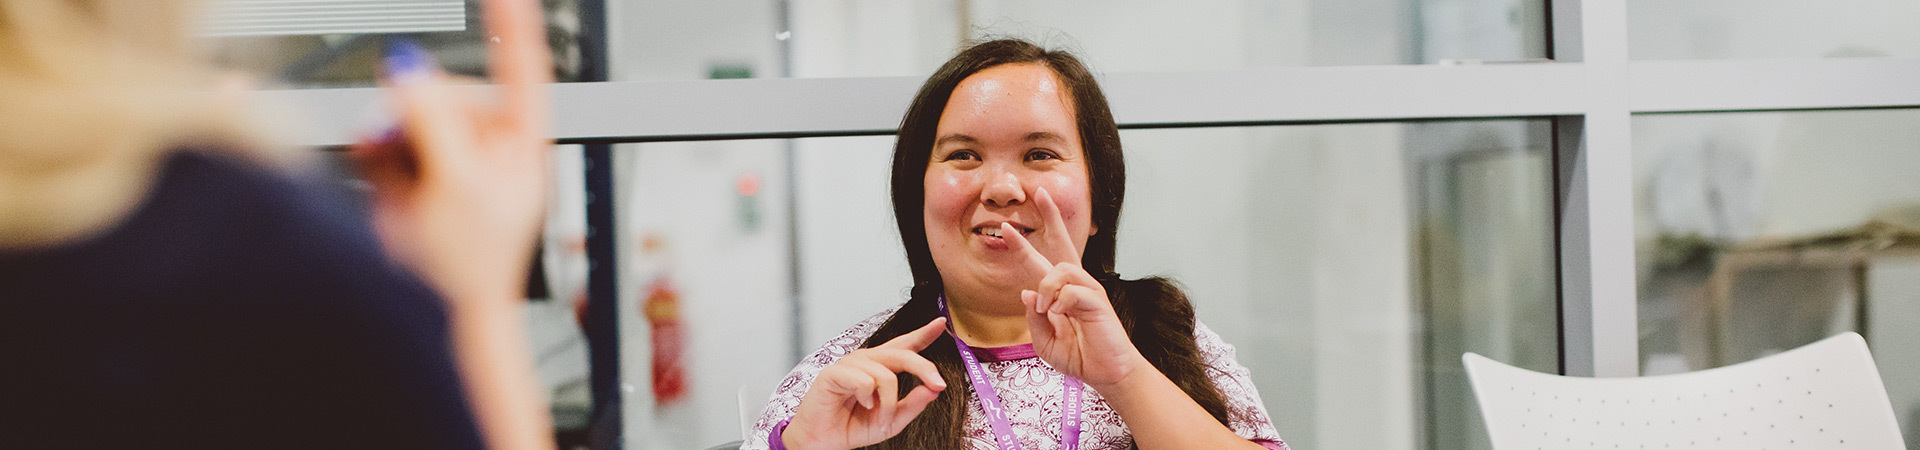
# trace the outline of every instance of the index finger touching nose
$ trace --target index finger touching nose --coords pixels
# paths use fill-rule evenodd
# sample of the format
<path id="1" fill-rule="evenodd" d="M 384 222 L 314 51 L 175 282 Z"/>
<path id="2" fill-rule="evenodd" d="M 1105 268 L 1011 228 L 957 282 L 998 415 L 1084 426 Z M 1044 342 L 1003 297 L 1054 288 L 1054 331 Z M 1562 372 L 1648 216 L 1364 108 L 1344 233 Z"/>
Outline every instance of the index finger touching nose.
<path id="1" fill-rule="evenodd" d="M 936 318 L 920 328 L 892 339 L 877 347 L 907 349 L 917 352 L 927 347 L 945 332 L 946 317 Z"/>
<path id="2" fill-rule="evenodd" d="M 551 51 L 546 40 L 545 24 L 539 0 L 488 0 L 481 6 L 486 32 L 490 35 L 487 54 L 490 77 L 502 87 L 502 111 L 509 120 L 547 117 L 547 109 L 544 85 L 552 81 Z"/>

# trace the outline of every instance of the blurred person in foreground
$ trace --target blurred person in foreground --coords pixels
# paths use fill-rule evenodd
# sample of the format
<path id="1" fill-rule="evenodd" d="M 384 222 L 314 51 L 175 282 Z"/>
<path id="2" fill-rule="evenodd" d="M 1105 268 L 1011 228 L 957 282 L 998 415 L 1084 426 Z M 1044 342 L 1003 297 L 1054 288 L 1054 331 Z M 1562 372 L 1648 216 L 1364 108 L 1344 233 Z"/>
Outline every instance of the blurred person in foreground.
<path id="1" fill-rule="evenodd" d="M 553 442 L 517 307 L 545 199 L 549 142 L 545 85 L 552 73 L 535 0 L 488 0 L 483 11 L 490 34 L 489 71 L 501 88 L 497 101 L 483 103 L 459 97 L 424 51 L 403 45 L 389 56 L 387 83 L 394 95 L 402 130 L 356 147 L 354 154 L 373 190 L 371 223 L 349 207 L 335 187 L 292 175 L 296 153 L 273 153 L 234 137 L 233 112 L 209 100 L 208 73 L 193 50 L 194 2 L 181 0 L 0 0 L 0 412 L 0 448 L 550 448 Z"/>

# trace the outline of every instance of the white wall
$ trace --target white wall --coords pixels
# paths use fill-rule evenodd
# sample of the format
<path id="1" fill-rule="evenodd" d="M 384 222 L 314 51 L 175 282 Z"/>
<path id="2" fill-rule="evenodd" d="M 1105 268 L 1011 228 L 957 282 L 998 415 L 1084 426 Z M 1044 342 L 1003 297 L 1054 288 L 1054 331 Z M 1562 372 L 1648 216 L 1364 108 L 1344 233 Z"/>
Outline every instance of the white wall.
<path id="1" fill-rule="evenodd" d="M 804 305 L 803 346 L 808 353 L 856 322 L 904 301 L 912 282 L 893 217 L 887 189 L 893 136 L 805 139 L 797 141 L 797 208 L 799 228 L 801 288 Z"/>
<path id="2" fill-rule="evenodd" d="M 1122 133 L 1129 152 L 1129 199 L 1122 219 L 1119 270 L 1128 276 L 1161 275 L 1177 279 L 1187 287 L 1202 320 L 1240 349 L 1239 360 L 1253 370 L 1262 396 L 1284 437 L 1301 448 L 1412 448 L 1415 435 L 1412 346 L 1409 222 L 1399 125 L 1134 131 Z"/>
<path id="3" fill-rule="evenodd" d="M 757 141 L 664 143 L 620 146 L 617 161 L 624 167 L 620 204 L 627 211 L 620 226 L 625 234 L 621 264 L 623 274 L 622 317 L 623 378 L 635 387 L 626 402 L 629 443 L 641 448 L 702 448 L 740 438 L 740 416 L 735 396 L 743 388 L 762 390 L 778 381 L 794 363 L 787 355 L 791 313 L 788 288 L 784 158 L 781 141 Z M 665 278 L 678 293 L 688 394 L 682 403 L 660 404 L 650 396 L 653 340 L 640 307 L 654 281 Z M 743 178 L 758 178 L 759 194 L 742 196 L 739 184 Z M 654 251 L 644 250 L 642 241 L 651 238 L 662 244 Z"/>
<path id="4" fill-rule="evenodd" d="M 959 24 L 954 18 L 957 6 L 952 0 L 905 1 L 890 0 L 793 0 L 791 15 L 794 76 L 806 78 L 868 76 L 927 76 L 957 49 Z"/>
<path id="5" fill-rule="evenodd" d="M 709 69 L 716 64 L 750 67 L 758 78 L 777 75 L 779 43 L 773 33 L 777 21 L 772 0 L 712 0 L 690 1 L 658 0 L 615 0 L 608 2 L 609 26 L 610 77 L 615 81 L 704 79 L 708 77 Z"/>
<path id="6" fill-rule="evenodd" d="M 741 438 L 737 394 L 744 386 L 750 391 L 767 389 L 790 368 L 790 301 L 787 253 L 786 174 L 783 145 L 776 141 L 715 141 L 616 146 L 621 274 L 620 312 L 623 383 L 632 387 L 624 400 L 625 435 L 630 449 L 701 449 Z M 744 67 L 761 77 L 779 73 L 773 2 L 757 0 L 678 1 L 632 0 L 609 2 L 610 77 L 617 81 L 702 79 L 716 66 Z M 668 272 L 679 290 L 687 337 L 689 397 L 679 405 L 659 407 L 651 396 L 651 339 L 639 307 L 650 279 Z M 736 180 L 747 173 L 760 176 L 761 226 L 751 233 L 737 227 Z M 665 237 L 671 255 L 646 255 L 639 250 L 639 237 L 650 234 Z"/>

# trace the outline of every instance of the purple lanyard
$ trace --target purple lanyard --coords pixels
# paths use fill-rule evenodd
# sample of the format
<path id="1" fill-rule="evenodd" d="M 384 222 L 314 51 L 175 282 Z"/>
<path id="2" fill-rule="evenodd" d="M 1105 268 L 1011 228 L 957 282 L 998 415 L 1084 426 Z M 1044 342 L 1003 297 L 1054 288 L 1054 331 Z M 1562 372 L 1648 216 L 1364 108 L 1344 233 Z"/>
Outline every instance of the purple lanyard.
<path id="1" fill-rule="evenodd" d="M 983 368 L 969 346 L 960 339 L 955 331 L 953 341 L 964 362 L 970 378 L 985 411 L 995 438 L 995 444 L 999 450 L 1023 450 L 1013 434 L 996 389 L 990 383 Z M 1061 428 L 1062 445 L 1065 450 L 1078 450 L 1082 416 L 1082 383 L 1074 377 L 1063 375 L 1062 423 Z M 947 317 L 951 328 L 952 320 L 943 295 L 938 298 L 938 306 L 943 317 Z"/>

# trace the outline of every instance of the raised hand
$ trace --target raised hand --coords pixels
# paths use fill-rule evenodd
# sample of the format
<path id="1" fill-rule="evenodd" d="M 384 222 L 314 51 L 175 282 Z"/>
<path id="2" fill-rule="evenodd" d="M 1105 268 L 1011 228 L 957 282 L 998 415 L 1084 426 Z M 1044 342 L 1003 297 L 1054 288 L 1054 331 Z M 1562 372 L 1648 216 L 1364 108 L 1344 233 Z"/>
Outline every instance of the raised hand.
<path id="1" fill-rule="evenodd" d="M 1104 287 L 1081 266 L 1079 250 L 1063 237 L 1070 236 L 1057 205 L 1045 189 L 1037 189 L 1035 197 L 1048 238 L 1037 245 L 1029 241 L 1009 224 L 1002 223 L 1002 233 L 1011 245 L 1027 254 L 1030 271 L 1041 280 L 1033 290 L 1022 290 L 1021 294 L 1035 350 L 1038 356 L 1064 374 L 1078 378 L 1097 389 L 1117 383 L 1141 367 L 1153 370 L 1132 344 L 1111 303 Z"/>
<path id="2" fill-rule="evenodd" d="M 402 128 L 356 145 L 353 153 L 363 176 L 373 186 L 372 199 L 376 229 L 390 256 L 411 268 L 446 299 L 455 354 L 476 420 L 489 448 L 550 450 L 554 444 L 546 400 L 542 397 L 518 304 L 545 205 L 550 149 L 547 85 L 553 70 L 538 0 L 487 0 L 481 10 L 489 35 L 488 70 L 499 87 L 497 101 L 482 101 L 452 87 L 429 55 L 417 46 L 396 45 L 387 57 L 388 75 L 383 81 L 397 101 Z"/>
<path id="3" fill-rule="evenodd" d="M 782 437 L 788 449 L 847 449 L 874 444 L 895 436 L 948 386 L 933 363 L 916 353 L 936 340 L 945 330 L 946 318 L 937 318 L 921 328 L 897 337 L 879 346 L 854 351 L 819 373 L 798 406 Z M 898 372 L 915 374 L 923 383 L 903 397 L 898 397 Z"/>
<path id="4" fill-rule="evenodd" d="M 482 7 L 487 32 L 493 37 L 487 47 L 489 72 L 499 87 L 497 101 L 485 102 L 449 85 L 447 78 L 424 50 L 408 43 L 395 44 L 386 59 L 387 75 L 382 81 L 394 96 L 402 128 L 358 143 L 353 152 L 363 175 L 373 187 L 372 198 L 376 228 L 392 256 L 411 267 L 459 309 L 477 302 L 510 302 L 519 298 L 544 209 L 551 147 L 546 84 L 552 80 L 551 54 L 545 41 L 544 23 L 537 0 L 489 0 Z"/>

